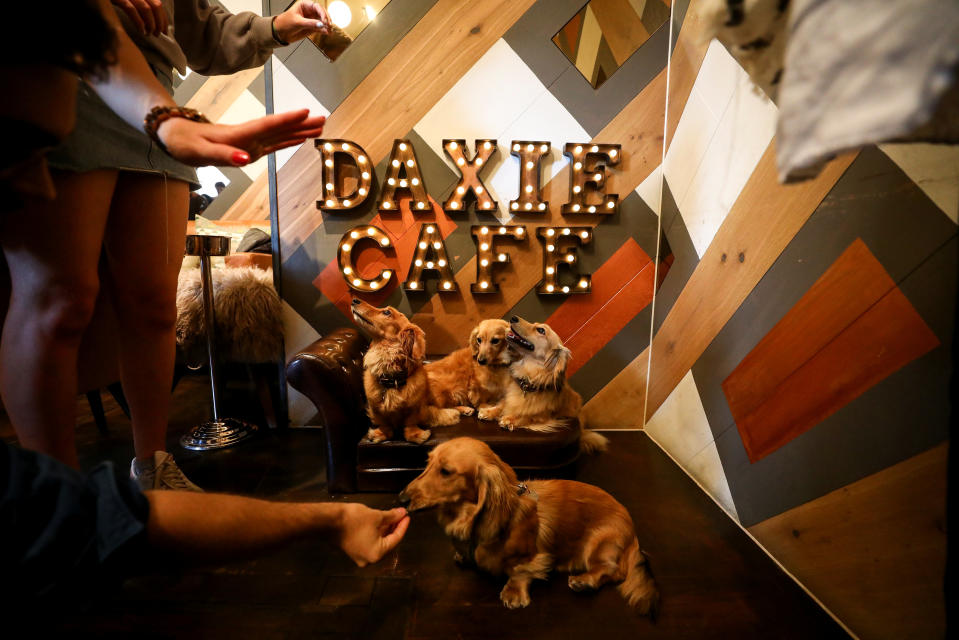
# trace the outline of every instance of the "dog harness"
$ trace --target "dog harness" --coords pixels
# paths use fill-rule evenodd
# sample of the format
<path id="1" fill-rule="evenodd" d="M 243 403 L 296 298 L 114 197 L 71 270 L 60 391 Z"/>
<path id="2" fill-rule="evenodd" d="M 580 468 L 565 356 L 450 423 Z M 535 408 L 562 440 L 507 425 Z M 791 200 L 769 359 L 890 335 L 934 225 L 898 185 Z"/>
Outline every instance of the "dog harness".
<path id="1" fill-rule="evenodd" d="M 559 380 L 551 384 L 546 384 L 540 385 L 534 384 L 527 378 L 518 378 L 514 377 L 513 379 L 522 390 L 525 393 L 549 391 L 553 391 L 558 392 L 564 387 L 564 380 Z"/>
<path id="2" fill-rule="evenodd" d="M 404 371 L 398 371 L 380 375 L 377 379 L 380 387 L 398 389 L 402 388 L 407 384 L 408 374 Z"/>

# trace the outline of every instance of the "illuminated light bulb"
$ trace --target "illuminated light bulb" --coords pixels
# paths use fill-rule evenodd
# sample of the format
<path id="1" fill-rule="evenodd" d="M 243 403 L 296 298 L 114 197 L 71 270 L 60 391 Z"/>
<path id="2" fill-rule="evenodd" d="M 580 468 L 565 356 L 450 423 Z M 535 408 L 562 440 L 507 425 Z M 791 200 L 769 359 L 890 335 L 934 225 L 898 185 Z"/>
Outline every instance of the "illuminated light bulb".
<path id="1" fill-rule="evenodd" d="M 527 202 L 524 206 L 525 209 L 527 210 L 531 210 L 532 208 L 532 203 Z"/>
<path id="2" fill-rule="evenodd" d="M 490 149 L 492 145 L 491 146 L 491 142 L 487 141 L 485 141 L 483 147 L 484 145 L 484 149 Z"/>
<path id="3" fill-rule="evenodd" d="M 363 155 L 361 155 L 357 157 L 357 161 L 362 164 L 366 162 L 367 158 Z"/>
<path id="4" fill-rule="evenodd" d="M 474 190 L 477 195 L 481 194 L 484 192 L 484 188 L 481 186 L 476 186 Z"/>
<path id="5" fill-rule="evenodd" d="M 341 0 L 335 0 L 327 5 L 327 12 L 331 21 L 338 27 L 345 28 L 352 22 L 352 12 L 349 6 Z"/>
<path id="6" fill-rule="evenodd" d="M 483 206 L 484 209 L 488 209 L 492 206 L 490 202 L 485 202 Z"/>
<path id="7" fill-rule="evenodd" d="M 597 172 L 598 173 L 594 174 L 594 180 L 598 182 L 601 181 L 602 181 L 603 177 L 602 174 Z"/>
<path id="8" fill-rule="evenodd" d="M 575 255 L 573 254 L 569 254 L 568 256 L 567 254 L 566 260 L 571 263 L 575 261 Z"/>
<path id="9" fill-rule="evenodd" d="M 553 228 L 549 228 L 548 230 L 547 228 L 546 235 L 550 237 L 551 237 L 555 234 L 555 230 Z"/>
<path id="10" fill-rule="evenodd" d="M 590 213 L 595 213 L 596 209 L 595 206 L 589 206 L 588 211 Z"/>
<path id="11" fill-rule="evenodd" d="M 368 172 L 363 172 L 362 174 L 362 178 L 365 180 L 370 178 L 370 173 Z"/>
<path id="12" fill-rule="evenodd" d="M 348 151 L 349 147 L 349 144 L 344 142 L 344 143 L 341 144 L 341 149 L 344 151 Z"/>
<path id="13" fill-rule="evenodd" d="M 455 201 L 450 203 L 450 208 L 453 209 L 457 209 L 459 208 L 459 204 Z"/>
<path id="14" fill-rule="evenodd" d="M 367 193 L 367 189 L 363 187 L 360 187 L 358 190 L 358 195 L 363 196 L 365 196 Z"/>
<path id="15" fill-rule="evenodd" d="M 514 144 L 512 148 L 514 152 L 515 151 L 520 151 L 520 145 L 518 144 Z"/>
<path id="16" fill-rule="evenodd" d="M 581 279 L 579 282 L 579 287 L 582 288 L 586 288 L 588 285 L 588 283 L 586 279 Z"/>
<path id="17" fill-rule="evenodd" d="M 335 203 L 334 202 L 332 199 L 328 199 L 327 201 L 326 199 L 326 206 L 329 207 L 333 207 Z"/>
<path id="18" fill-rule="evenodd" d="M 401 143 L 399 146 L 399 148 L 401 151 L 405 151 L 407 149 L 407 145 L 405 143 Z"/>
<path id="19" fill-rule="evenodd" d="M 457 187 L 457 193 L 459 194 L 463 194 L 465 191 L 465 187 L 461 186 Z"/>
<path id="20" fill-rule="evenodd" d="M 554 291 L 554 287 L 552 284 L 548 284 L 545 289 L 549 292 L 553 292 Z"/>
<path id="21" fill-rule="evenodd" d="M 418 285 L 419 284 L 415 281 L 413 281 L 407 284 L 410 289 L 417 289 Z"/>
<path id="22" fill-rule="evenodd" d="M 356 231 L 351 231 L 350 236 L 351 238 L 355 239 L 359 237 L 359 233 Z"/>
<path id="23" fill-rule="evenodd" d="M 390 240 L 387 238 L 383 238 L 380 242 L 380 244 L 384 247 L 386 247 L 390 245 Z"/>
<path id="24" fill-rule="evenodd" d="M 563 286 L 562 289 L 563 293 L 569 293 L 570 289 L 569 286 Z"/>
<path id="25" fill-rule="evenodd" d="M 555 271 L 554 267 L 550 266 L 545 268 L 545 270 L 548 275 L 552 275 Z"/>
<path id="26" fill-rule="evenodd" d="M 482 158 L 476 158 L 475 161 L 476 166 L 482 166 L 483 162 L 484 162 Z"/>
<path id="27" fill-rule="evenodd" d="M 428 248 L 428 244 L 424 241 L 422 242 L 420 242 L 418 246 L 419 246 L 420 249 L 424 250 Z"/>
<path id="28" fill-rule="evenodd" d="M 361 280 L 359 278 L 355 278 L 351 281 L 354 286 L 358 286 L 361 284 Z"/>
<path id="29" fill-rule="evenodd" d="M 370 288 L 375 290 L 376 289 L 380 286 L 379 285 L 376 281 L 372 281 L 369 286 L 370 286 Z"/>
<path id="30" fill-rule="evenodd" d="M 390 209 L 391 207 L 391 205 L 389 201 L 383 201 L 381 206 L 382 206 L 383 209 Z"/>
<path id="31" fill-rule="evenodd" d="M 367 229 L 367 235 L 371 236 L 375 235 L 376 231 L 376 229 L 372 227 L 371 227 Z"/>
<path id="32" fill-rule="evenodd" d="M 426 205 L 426 203 L 422 201 L 421 201 L 417 203 L 417 207 L 420 209 L 425 209 Z"/>
<path id="33" fill-rule="evenodd" d="M 582 146 L 576 146 L 574 150 L 574 153 L 578 155 L 579 154 L 582 152 Z"/>
<path id="34" fill-rule="evenodd" d="M 581 187 L 577 185 L 573 187 L 573 193 L 578 193 L 581 191 Z"/>
<path id="35" fill-rule="evenodd" d="M 324 163 L 326 167 L 331 168 L 333 167 L 333 160 L 331 159 L 327 159 Z"/>
<path id="36" fill-rule="evenodd" d="M 500 228 L 499 226 L 498 233 L 501 234 L 506 234 L 507 232 L 507 231 L 506 227 L 502 226 Z"/>
<path id="37" fill-rule="evenodd" d="M 440 259 L 439 261 L 438 259 L 437 265 L 442 268 L 443 267 L 445 267 L 447 263 L 445 259 Z"/>
<path id="38" fill-rule="evenodd" d="M 392 177 L 388 179 L 388 184 L 391 185 L 391 186 L 396 184 L 396 180 Z"/>
<path id="39" fill-rule="evenodd" d="M 587 231 L 582 231 L 580 234 L 581 238 L 585 240 L 586 239 L 589 237 L 589 232 Z"/>
<path id="40" fill-rule="evenodd" d="M 411 179 L 411 183 L 414 187 L 415 186 L 419 185 L 420 182 L 418 178 L 413 178 Z"/>
<path id="41" fill-rule="evenodd" d="M 511 203 L 511 209 L 514 210 L 518 209 L 518 203 L 514 201 L 514 202 Z"/>
<path id="42" fill-rule="evenodd" d="M 481 242 L 480 249 L 484 251 L 489 250 L 490 246 L 488 243 L 482 243 Z"/>
<path id="43" fill-rule="evenodd" d="M 429 225 L 428 227 L 427 225 L 426 231 L 429 235 L 430 234 L 434 233 L 435 229 L 435 227 L 431 225 Z"/>
<path id="44" fill-rule="evenodd" d="M 452 284 L 450 281 L 444 281 L 443 284 L 443 288 L 447 290 L 448 290 L 451 288 Z"/>
<path id="45" fill-rule="evenodd" d="M 412 167 L 415 165 L 415 161 L 412 159 L 408 159 L 406 163 L 407 167 L 413 168 Z"/>
<path id="46" fill-rule="evenodd" d="M 549 146 L 546 144 L 542 144 L 544 145 L 541 145 L 540 149 L 542 153 L 546 153 L 549 149 Z"/>
<path id="47" fill-rule="evenodd" d="M 415 266 L 420 267 L 423 265 L 423 260 L 418 258 L 414 262 Z"/>
<path id="48" fill-rule="evenodd" d="M 490 265 L 489 264 L 489 260 L 484 258 L 483 260 L 482 258 L 480 262 L 483 267 Z"/>
<path id="49" fill-rule="evenodd" d="M 574 204 L 572 208 L 572 209 L 574 212 L 578 212 L 580 209 L 580 205 L 578 204 Z"/>
<path id="50" fill-rule="evenodd" d="M 565 228 L 562 230 L 562 234 L 565 235 L 570 235 L 571 232 L 569 228 Z"/>
<path id="51" fill-rule="evenodd" d="M 579 170 L 582 168 L 582 164 L 581 162 L 577 162 L 575 163 L 574 164 L 574 169 Z"/>
<path id="52" fill-rule="evenodd" d="M 438 250 L 439 249 L 442 247 L 442 243 L 439 241 L 435 241 L 433 244 L 433 248 Z"/>
<path id="53" fill-rule="evenodd" d="M 488 282 L 486 281 L 482 281 L 480 282 L 480 286 L 483 290 L 484 289 L 488 288 Z"/>
<path id="54" fill-rule="evenodd" d="M 527 145 L 527 151 L 530 152 L 534 151 L 535 147 L 532 143 L 531 143 Z"/>
<path id="55" fill-rule="evenodd" d="M 594 153 L 598 152 L 599 149 L 597 145 L 593 145 L 590 149 L 591 152 Z"/>
<path id="56" fill-rule="evenodd" d="M 532 185 L 526 185 L 525 188 L 526 193 L 530 193 L 534 190 L 533 189 Z"/>
<path id="57" fill-rule="evenodd" d="M 405 179 L 400 181 L 400 187 L 404 187 L 403 188 L 407 187 L 407 179 L 406 181 Z"/>
<path id="58" fill-rule="evenodd" d="M 480 233 L 484 235 L 489 233 L 489 231 L 488 227 L 485 226 L 480 229 Z"/>
<path id="59" fill-rule="evenodd" d="M 427 261 L 426 264 L 426 268 L 428 269 L 432 269 L 434 268 L 434 264 L 433 261 Z"/>
<path id="60" fill-rule="evenodd" d="M 328 142 L 324 144 L 324 149 L 327 151 L 332 151 L 333 147 L 334 146 L 330 143 Z"/>
<path id="61" fill-rule="evenodd" d="M 349 275 L 352 274 L 352 270 L 351 267 L 348 266 L 343 268 L 343 272 L 345 275 Z"/>
<path id="62" fill-rule="evenodd" d="M 465 159 L 462 157 L 461 157 L 457 159 L 457 164 L 461 166 L 465 164 Z"/>
<path id="63" fill-rule="evenodd" d="M 533 169 L 535 165 L 534 166 L 534 162 L 530 161 L 527 161 L 526 165 L 526 169 Z"/>
<path id="64" fill-rule="evenodd" d="M 335 186 L 331 183 L 327 183 L 325 186 L 328 191 L 333 191 L 334 187 Z"/>
<path id="65" fill-rule="evenodd" d="M 545 210 L 546 208 L 546 203 L 541 203 L 538 205 L 538 209 L 541 211 Z"/>
<path id="66" fill-rule="evenodd" d="M 393 271 L 389 270 L 385 270 L 381 273 L 382 277 L 388 280 L 391 276 Z"/>
<path id="67" fill-rule="evenodd" d="M 611 149 L 608 154 L 610 158 L 615 158 L 618 152 L 616 149 Z"/>
<path id="68" fill-rule="evenodd" d="M 548 252 L 550 252 L 554 251 L 555 247 L 553 244 L 548 244 L 547 247 L 546 246 Z"/>
<path id="69" fill-rule="evenodd" d="M 400 161 L 396 159 L 394 159 L 391 164 L 392 164 L 393 167 L 396 168 L 400 166 Z"/>
<path id="70" fill-rule="evenodd" d="M 458 145 L 456 141 L 451 141 L 448 146 L 452 150 L 454 150 L 458 148 Z"/>
<path id="71" fill-rule="evenodd" d="M 348 251 L 351 249 L 351 245 L 348 243 L 344 243 L 341 245 L 341 249 L 344 251 Z"/>
<path id="72" fill-rule="evenodd" d="M 505 262 L 507 259 L 507 255 L 504 253 L 500 253 L 498 256 L 498 260 L 501 262 Z"/>
<path id="73" fill-rule="evenodd" d="M 345 207 L 349 207 L 351 204 L 350 200 L 346 199 L 348 200 L 344 200 L 343 204 Z"/>
<path id="74" fill-rule="evenodd" d="M 610 209 L 614 207 L 615 203 L 613 201 L 609 201 L 606 206 Z"/>
<path id="75" fill-rule="evenodd" d="M 521 236 L 524 234 L 524 230 L 522 227 L 518 227 L 516 230 L 516 234 L 517 236 Z"/>

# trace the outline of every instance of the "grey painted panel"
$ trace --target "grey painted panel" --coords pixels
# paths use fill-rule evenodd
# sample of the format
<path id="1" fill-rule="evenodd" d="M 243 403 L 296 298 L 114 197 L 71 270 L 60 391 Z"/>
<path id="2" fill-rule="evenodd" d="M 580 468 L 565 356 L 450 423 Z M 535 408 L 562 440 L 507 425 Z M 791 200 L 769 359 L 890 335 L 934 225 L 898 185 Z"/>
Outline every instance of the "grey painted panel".
<path id="1" fill-rule="evenodd" d="M 588 401 L 643 351 L 648 345 L 651 306 L 648 305 L 639 313 L 615 336 L 570 378 L 570 385 L 583 396 L 584 402 Z"/>
<path id="2" fill-rule="evenodd" d="M 215 198 L 201 215 L 209 219 L 218 219 L 224 215 L 229 208 L 253 183 L 243 171 L 237 168 L 231 167 L 217 167 L 227 177 L 230 182 L 222 192 Z"/>
<path id="3" fill-rule="evenodd" d="M 664 234 L 674 258 L 667 274 L 657 292 L 654 325 L 654 332 L 659 330 L 699 262 L 699 257 L 692 242 L 683 219 L 678 213 L 678 209 L 670 191 L 664 184 L 662 209 L 664 222 Z"/>

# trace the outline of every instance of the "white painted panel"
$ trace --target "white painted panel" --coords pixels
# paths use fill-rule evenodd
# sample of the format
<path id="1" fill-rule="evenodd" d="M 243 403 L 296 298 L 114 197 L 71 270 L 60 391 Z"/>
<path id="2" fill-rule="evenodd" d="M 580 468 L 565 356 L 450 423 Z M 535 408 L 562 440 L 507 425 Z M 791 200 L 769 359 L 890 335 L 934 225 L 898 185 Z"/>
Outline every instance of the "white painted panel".
<path id="1" fill-rule="evenodd" d="M 287 362 L 301 350 L 320 337 L 319 333 L 289 305 L 286 301 L 282 301 L 281 317 L 284 333 L 284 340 Z M 296 426 L 304 425 L 317 411 L 312 402 L 306 397 L 290 387 L 288 398 L 288 412 L 290 424 Z"/>
<path id="2" fill-rule="evenodd" d="M 644 428 L 647 433 L 684 467 L 688 462 L 714 439 L 691 371 L 689 371 L 655 413 L 647 422 Z"/>
<path id="3" fill-rule="evenodd" d="M 924 144 L 887 144 L 879 146 L 926 194 L 933 202 L 939 206 L 954 223 L 959 223 L 959 146 Z"/>
<path id="4" fill-rule="evenodd" d="M 314 96 L 276 56 L 272 57 L 274 112 L 276 113 L 305 108 L 309 108 L 312 115 L 329 115 L 329 110 L 317 100 Z M 276 152 L 277 169 L 281 168 L 299 147 L 293 147 Z M 306 144 L 314 144 L 311 140 Z"/>
<path id="5" fill-rule="evenodd" d="M 657 215 L 661 215 L 662 177 L 662 165 L 660 165 L 634 190 L 642 199 Z"/>
<path id="6" fill-rule="evenodd" d="M 706 447 L 690 460 L 686 466 L 687 470 L 707 491 L 734 519 L 739 520 L 715 442 L 710 442 Z"/>

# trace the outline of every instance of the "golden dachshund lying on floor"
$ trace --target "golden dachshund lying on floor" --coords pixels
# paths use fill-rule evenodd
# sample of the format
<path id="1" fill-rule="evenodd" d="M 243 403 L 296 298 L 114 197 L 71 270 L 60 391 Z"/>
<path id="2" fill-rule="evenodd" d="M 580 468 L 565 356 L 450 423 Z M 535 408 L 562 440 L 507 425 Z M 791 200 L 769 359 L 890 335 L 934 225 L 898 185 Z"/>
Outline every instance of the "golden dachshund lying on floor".
<path id="1" fill-rule="evenodd" d="M 502 401 L 495 406 L 478 411 L 478 417 L 483 420 L 498 420 L 500 426 L 509 430 L 522 428 L 538 431 L 553 431 L 566 428 L 579 416 L 582 403 L 581 396 L 566 383 L 566 370 L 572 354 L 552 328 L 543 323 L 530 323 L 516 316 L 512 316 L 507 338 L 513 351 L 517 354 L 510 368 L 511 379 Z M 588 429 L 582 429 L 581 449 L 588 453 L 605 450 L 609 441 L 604 436 Z"/>
<path id="2" fill-rule="evenodd" d="M 425 368 L 429 381 L 431 404 L 440 407 L 454 407 L 463 415 L 472 415 L 475 407 L 481 411 L 490 407 L 501 400 L 510 381 L 509 365 L 514 357 L 507 344 L 508 322 L 498 319 L 488 319 L 480 322 L 471 333 L 468 346 L 454 352 L 440 360 L 426 364 Z"/>
<path id="3" fill-rule="evenodd" d="M 364 388 L 368 404 L 368 414 L 373 425 L 367 436 L 372 442 L 381 442 L 392 438 L 395 427 L 402 427 L 405 440 L 419 444 L 429 439 L 431 432 L 418 426 L 449 426 L 459 421 L 459 413 L 454 409 L 442 409 L 429 404 L 429 383 L 423 364 L 425 353 L 425 335 L 421 328 L 410 322 L 401 312 L 389 306 L 380 310 L 354 297 L 351 307 L 355 325 L 371 339 L 371 346 L 363 358 L 364 375 Z"/>
<path id="4" fill-rule="evenodd" d="M 573 591 L 594 590 L 608 582 L 619 583 L 618 589 L 630 605 L 641 614 L 655 616 L 660 597 L 645 555 L 641 551 L 628 510 L 605 491 L 587 484 L 565 480 L 548 480 L 517 484 L 516 474 L 485 443 L 469 438 L 456 438 L 440 445 L 430 453 L 427 469 L 404 489 L 399 498 L 413 511 L 436 507 L 440 523 L 453 541 L 457 562 L 470 562 L 489 573 L 510 577 L 499 597 L 508 608 L 526 607 L 530 602 L 528 589 L 532 579 L 545 579 L 552 570 L 569 573 L 568 585 Z"/>

